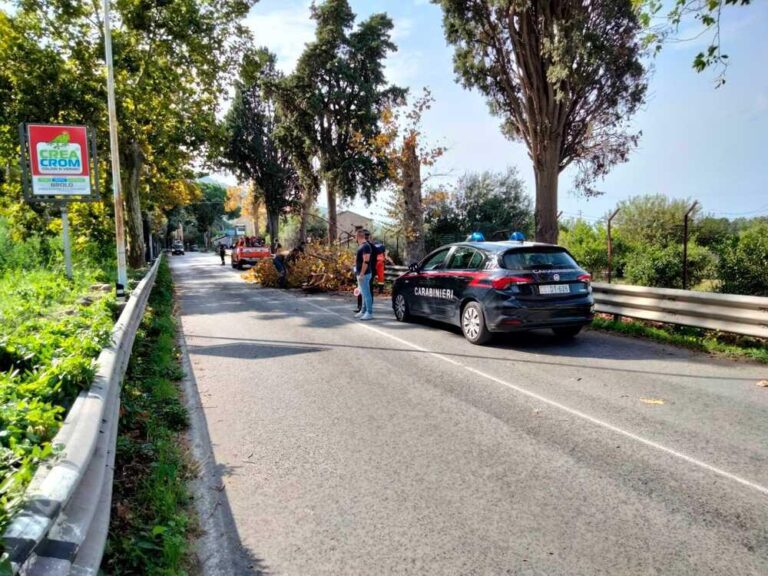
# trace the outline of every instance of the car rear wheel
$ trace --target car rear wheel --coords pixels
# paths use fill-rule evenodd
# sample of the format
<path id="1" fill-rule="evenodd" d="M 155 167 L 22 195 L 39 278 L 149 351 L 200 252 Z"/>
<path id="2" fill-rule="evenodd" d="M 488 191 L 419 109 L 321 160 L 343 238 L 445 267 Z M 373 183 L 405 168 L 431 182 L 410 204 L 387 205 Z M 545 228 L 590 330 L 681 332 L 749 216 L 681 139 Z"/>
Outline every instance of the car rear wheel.
<path id="1" fill-rule="evenodd" d="M 552 330 L 554 334 L 558 337 L 563 338 L 572 338 L 579 334 L 583 327 L 579 325 L 580 326 L 573 326 L 554 328 Z"/>
<path id="2" fill-rule="evenodd" d="M 410 320 L 410 315 L 406 299 L 403 294 L 397 294 L 394 299 L 393 306 L 394 312 L 397 320 L 401 322 L 406 322 Z"/>
<path id="3" fill-rule="evenodd" d="M 477 302 L 470 302 L 463 308 L 461 319 L 461 325 L 462 331 L 465 337 L 470 343 L 478 345 L 484 344 L 490 340 L 492 336 L 486 325 L 482 308 Z"/>

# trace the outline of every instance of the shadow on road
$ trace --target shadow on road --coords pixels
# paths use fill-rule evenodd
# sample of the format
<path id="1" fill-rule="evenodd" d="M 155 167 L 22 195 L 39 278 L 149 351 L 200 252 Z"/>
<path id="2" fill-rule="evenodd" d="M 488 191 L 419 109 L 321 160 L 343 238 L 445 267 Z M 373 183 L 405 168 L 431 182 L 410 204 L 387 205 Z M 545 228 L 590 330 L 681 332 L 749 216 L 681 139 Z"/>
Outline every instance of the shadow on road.
<path id="1" fill-rule="evenodd" d="M 256 360 L 261 359 L 268 359 L 324 351 L 326 348 L 309 345 L 292 346 L 288 345 L 275 345 L 271 342 L 251 343 L 244 342 L 240 338 L 236 343 L 206 346 L 188 345 L 189 353 L 203 355 Z"/>
<path id="2" fill-rule="evenodd" d="M 207 265 L 180 268 L 175 271 L 184 277 L 184 283 L 178 283 L 181 306 L 185 314 L 216 315 L 236 314 L 257 315 L 261 322 L 299 321 L 307 328 L 333 328 L 342 327 L 352 322 L 353 297 L 344 298 L 333 295 L 307 295 L 300 291 L 264 288 L 240 281 L 235 270 L 222 270 Z M 694 355 L 686 351 L 670 349 L 651 343 L 588 331 L 571 341 L 558 338 L 548 331 L 541 330 L 523 333 L 498 334 L 491 343 L 483 347 L 476 347 L 466 344 L 466 352 L 452 352 L 441 349 L 430 350 L 444 355 L 501 362 L 593 369 L 614 372 L 722 380 L 722 376 L 699 374 L 689 368 L 680 373 L 595 365 L 594 360 L 619 361 L 668 360 L 689 363 Z M 256 346 L 239 344 L 190 347 L 195 354 L 262 359 L 317 352 L 334 345 L 303 342 L 278 342 L 263 340 Z M 405 336 L 415 343 L 425 347 L 423 332 L 425 328 L 450 334 L 463 341 L 463 337 L 458 327 L 418 317 L 409 323 L 396 322 L 390 308 L 388 295 L 375 298 L 377 320 L 370 325 Z M 493 353 L 510 352 L 514 354 L 500 356 Z M 423 353 L 416 350 L 397 350 L 411 353 Z M 709 365 L 717 361 L 707 358 Z M 734 380 L 751 380 L 745 377 Z"/>
<path id="3" fill-rule="evenodd" d="M 723 376 L 704 375 L 690 372 L 667 372 L 619 367 L 596 366 L 591 364 L 579 364 L 575 363 L 502 357 L 468 353 L 454 353 L 441 350 L 421 350 L 409 348 L 394 348 L 382 346 L 366 346 L 353 344 L 319 343 L 220 337 L 191 334 L 187 334 L 187 339 L 230 340 L 240 343 L 250 342 L 253 350 L 269 349 L 270 355 L 260 356 L 265 358 L 336 349 L 348 349 L 369 350 L 373 352 L 392 352 L 421 355 L 430 354 L 439 354 L 446 357 L 474 359 L 494 362 L 531 364 L 552 367 L 583 368 L 600 371 L 643 374 L 681 378 L 723 380 Z M 197 354 L 206 354 L 216 356 L 230 356 L 224 352 L 230 348 L 237 352 L 230 357 L 237 358 L 258 358 L 259 356 L 250 355 L 242 356 L 240 351 L 250 349 L 248 345 L 189 346 L 190 351 Z M 752 382 L 755 377 L 738 377 L 728 376 L 729 380 Z M 288 351 L 282 354 L 278 351 L 285 347 Z M 492 348 L 503 349 L 500 345 Z"/>

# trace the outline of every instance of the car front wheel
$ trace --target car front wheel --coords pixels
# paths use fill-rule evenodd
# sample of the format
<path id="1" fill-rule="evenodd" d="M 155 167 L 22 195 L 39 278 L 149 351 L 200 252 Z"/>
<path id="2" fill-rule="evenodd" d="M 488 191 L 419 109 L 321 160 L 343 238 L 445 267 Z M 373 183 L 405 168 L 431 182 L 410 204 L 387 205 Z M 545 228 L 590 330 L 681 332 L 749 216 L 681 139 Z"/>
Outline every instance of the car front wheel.
<path id="1" fill-rule="evenodd" d="M 461 323 L 462 332 L 467 340 L 473 344 L 480 345 L 488 342 L 492 336 L 486 325 L 482 308 L 477 302 L 470 302 L 464 308 L 462 312 Z"/>
<path id="2" fill-rule="evenodd" d="M 393 305 L 393 309 L 397 320 L 401 322 L 405 322 L 409 321 L 410 317 L 406 297 L 402 294 L 397 294 L 394 299 Z"/>

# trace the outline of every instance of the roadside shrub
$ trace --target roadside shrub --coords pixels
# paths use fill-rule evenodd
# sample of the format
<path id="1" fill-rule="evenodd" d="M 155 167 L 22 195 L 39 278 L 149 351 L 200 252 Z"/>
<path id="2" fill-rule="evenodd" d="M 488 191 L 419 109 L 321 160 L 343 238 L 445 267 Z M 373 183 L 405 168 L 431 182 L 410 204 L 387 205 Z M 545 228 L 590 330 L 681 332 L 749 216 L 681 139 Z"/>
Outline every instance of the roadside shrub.
<path id="1" fill-rule="evenodd" d="M 768 222 L 757 222 L 749 228 L 741 232 L 737 240 L 723 250 L 717 267 L 718 277 L 721 283 L 720 291 L 726 293 L 762 296 L 768 296 Z"/>
<path id="2" fill-rule="evenodd" d="M 174 576 L 192 573 L 188 555 L 193 524 L 187 483 L 193 472 L 188 463 L 181 433 L 188 425 L 188 417 L 177 381 L 184 377 L 176 344 L 176 325 L 173 315 L 173 285 L 167 261 L 161 264 L 145 315 L 139 330 L 121 394 L 121 412 L 117 445 L 113 497 L 107 546 L 102 564 L 103 573 L 118 576 L 143 574 Z"/>
<path id="3" fill-rule="evenodd" d="M 77 274 L 72 282 L 66 281 L 57 273 L 45 270 L 28 271 L 12 270 L 0 276 L 0 532 L 19 503 L 24 490 L 40 462 L 52 454 L 51 441 L 58 430 L 67 410 L 79 391 L 89 386 L 94 376 L 93 361 L 107 341 L 112 324 L 112 297 L 93 294 L 86 300 L 80 300 L 88 294 L 96 272 Z"/>
<path id="4" fill-rule="evenodd" d="M 577 220 L 561 231 L 559 237 L 559 243 L 568 249 L 579 264 L 595 278 L 603 277 L 608 267 L 607 233 L 606 229 L 602 224 L 592 225 L 583 220 Z M 623 262 L 626 255 L 626 245 L 621 238 L 613 236 L 613 273 L 616 277 L 623 268 Z"/>
<path id="5" fill-rule="evenodd" d="M 31 269 L 47 264 L 47 248 L 43 246 L 39 237 L 35 236 L 31 236 L 23 240 L 15 239 L 10 227 L 5 219 L 0 218 L 0 274 L 8 270 Z"/>
<path id="6" fill-rule="evenodd" d="M 653 287 L 682 288 L 683 264 L 683 250 L 681 245 L 674 245 L 663 247 L 656 245 L 636 245 L 627 256 L 624 272 L 626 280 L 632 284 Z M 715 259 L 711 252 L 700 246 L 690 243 L 688 249 L 688 268 L 689 286 L 696 285 L 713 274 Z"/>

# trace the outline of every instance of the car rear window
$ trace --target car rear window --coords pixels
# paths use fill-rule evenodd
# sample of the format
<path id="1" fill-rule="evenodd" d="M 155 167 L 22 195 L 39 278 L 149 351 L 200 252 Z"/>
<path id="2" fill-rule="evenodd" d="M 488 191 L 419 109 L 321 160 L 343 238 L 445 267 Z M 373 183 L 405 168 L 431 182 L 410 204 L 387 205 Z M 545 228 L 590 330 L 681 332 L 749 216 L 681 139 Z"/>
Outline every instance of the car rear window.
<path id="1" fill-rule="evenodd" d="M 516 270 L 577 269 L 578 265 L 573 259 L 564 249 L 558 248 L 533 248 L 529 249 L 520 249 L 507 252 L 503 255 L 503 265 L 505 269 Z"/>

